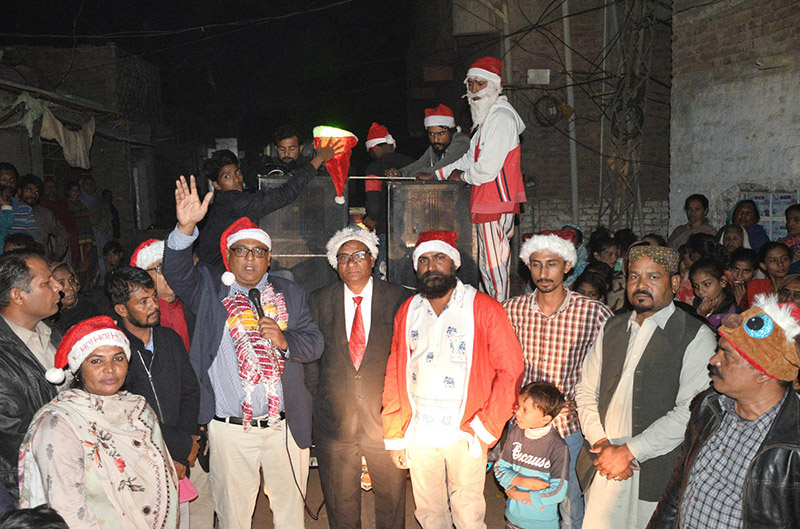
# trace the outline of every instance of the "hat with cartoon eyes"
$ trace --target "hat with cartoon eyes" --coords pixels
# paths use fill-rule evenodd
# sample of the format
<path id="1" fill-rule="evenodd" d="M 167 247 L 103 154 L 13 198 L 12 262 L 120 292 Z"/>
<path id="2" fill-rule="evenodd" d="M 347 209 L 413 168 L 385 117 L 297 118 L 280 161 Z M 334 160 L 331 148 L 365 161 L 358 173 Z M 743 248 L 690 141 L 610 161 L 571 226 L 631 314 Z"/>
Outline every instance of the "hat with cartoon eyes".
<path id="1" fill-rule="evenodd" d="M 800 361 L 796 339 L 800 336 L 800 309 L 792 303 L 778 303 L 775 296 L 756 295 L 754 307 L 740 314 L 732 314 L 725 317 L 719 330 L 719 334 L 730 342 L 739 354 L 755 368 L 773 378 L 785 381 L 795 380 L 798 376 Z"/>

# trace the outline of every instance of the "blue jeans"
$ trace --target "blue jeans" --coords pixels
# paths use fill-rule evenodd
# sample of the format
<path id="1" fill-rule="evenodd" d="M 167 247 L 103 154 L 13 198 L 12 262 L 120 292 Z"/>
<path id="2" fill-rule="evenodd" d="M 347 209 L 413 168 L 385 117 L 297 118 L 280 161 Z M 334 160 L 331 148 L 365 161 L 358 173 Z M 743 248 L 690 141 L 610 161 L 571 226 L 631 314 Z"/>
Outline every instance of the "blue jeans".
<path id="1" fill-rule="evenodd" d="M 581 432 L 577 431 L 566 438 L 565 441 L 568 447 L 570 457 L 568 483 L 567 493 L 566 497 L 559 506 L 561 518 L 561 529 L 580 529 L 581 527 L 584 514 L 584 501 L 575 469 L 575 463 L 581 448 L 584 442 L 584 438 Z"/>

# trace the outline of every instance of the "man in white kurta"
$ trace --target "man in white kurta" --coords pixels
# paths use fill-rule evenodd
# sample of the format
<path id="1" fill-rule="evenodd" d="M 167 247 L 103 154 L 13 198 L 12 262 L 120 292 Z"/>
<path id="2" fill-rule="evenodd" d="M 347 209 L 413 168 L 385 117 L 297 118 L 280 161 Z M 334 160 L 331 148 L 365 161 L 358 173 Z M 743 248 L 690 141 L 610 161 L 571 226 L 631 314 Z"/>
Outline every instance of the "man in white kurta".
<path id="1" fill-rule="evenodd" d="M 585 521 L 594 529 L 645 528 L 658 502 L 640 500 L 640 465 L 651 459 L 667 454 L 681 444 L 689 416 L 689 405 L 693 397 L 709 386 L 706 367 L 716 348 L 714 333 L 705 325 L 688 327 L 694 336 L 683 336 L 683 343 L 689 342 L 683 351 L 672 349 L 665 354 L 682 356 L 677 392 L 673 408 L 635 435 L 633 429 L 633 409 L 647 406 L 648 393 L 643 391 L 638 402 L 633 398 L 638 366 L 654 334 L 665 329 L 672 318 L 686 317 L 671 301 L 679 282 L 675 255 L 651 250 L 640 251 L 632 249 L 629 260 L 627 293 L 635 312 L 616 316 L 604 325 L 583 365 L 582 380 L 576 387 L 575 396 L 583 434 L 597 456 L 594 462 L 597 471 L 586 493 Z M 627 331 L 629 335 L 619 380 L 608 403 L 603 421 L 599 407 L 601 377 L 604 361 L 604 344 L 609 323 L 616 318 L 613 332 Z M 670 336 L 669 340 L 680 343 L 680 337 Z"/>

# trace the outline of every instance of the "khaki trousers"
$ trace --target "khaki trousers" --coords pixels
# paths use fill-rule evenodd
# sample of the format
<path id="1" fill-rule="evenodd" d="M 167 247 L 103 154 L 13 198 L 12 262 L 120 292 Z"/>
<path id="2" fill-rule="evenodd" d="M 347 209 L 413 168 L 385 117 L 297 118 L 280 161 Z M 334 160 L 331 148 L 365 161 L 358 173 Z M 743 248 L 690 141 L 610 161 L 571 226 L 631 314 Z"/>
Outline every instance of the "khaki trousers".
<path id="1" fill-rule="evenodd" d="M 268 496 L 273 515 L 273 525 L 275 529 L 304 529 L 304 503 L 308 473 L 309 450 L 300 448 L 296 445 L 286 422 L 281 422 L 282 430 L 252 427 L 246 432 L 242 426 L 212 420 L 209 424 L 210 464 L 210 480 L 215 509 L 219 520 L 219 529 L 250 529 L 258 492 L 261 482 L 259 470 L 263 470 L 264 492 Z"/>
<path id="2" fill-rule="evenodd" d="M 414 499 L 416 507 L 415 516 L 423 529 L 451 529 L 454 524 L 457 529 L 487 529 L 484 520 L 486 506 L 483 494 L 486 475 L 486 453 L 477 458 L 468 454 L 468 442 L 463 439 L 452 445 L 435 448 L 409 442 L 408 449 L 409 465 Z"/>

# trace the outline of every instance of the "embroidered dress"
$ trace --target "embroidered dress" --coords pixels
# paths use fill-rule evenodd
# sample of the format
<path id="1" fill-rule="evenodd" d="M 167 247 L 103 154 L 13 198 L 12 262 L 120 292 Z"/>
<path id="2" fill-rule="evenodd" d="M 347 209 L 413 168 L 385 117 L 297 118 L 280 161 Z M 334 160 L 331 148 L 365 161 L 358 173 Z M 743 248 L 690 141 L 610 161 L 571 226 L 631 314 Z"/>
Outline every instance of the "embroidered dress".
<path id="1" fill-rule="evenodd" d="M 71 529 L 175 529 L 178 521 L 178 494 L 173 465 L 163 440 L 156 416 L 143 397 L 122 391 L 110 396 L 92 395 L 76 388 L 64 392 L 37 412 L 20 449 L 20 503 L 24 509 L 47 503 L 64 517 Z"/>

